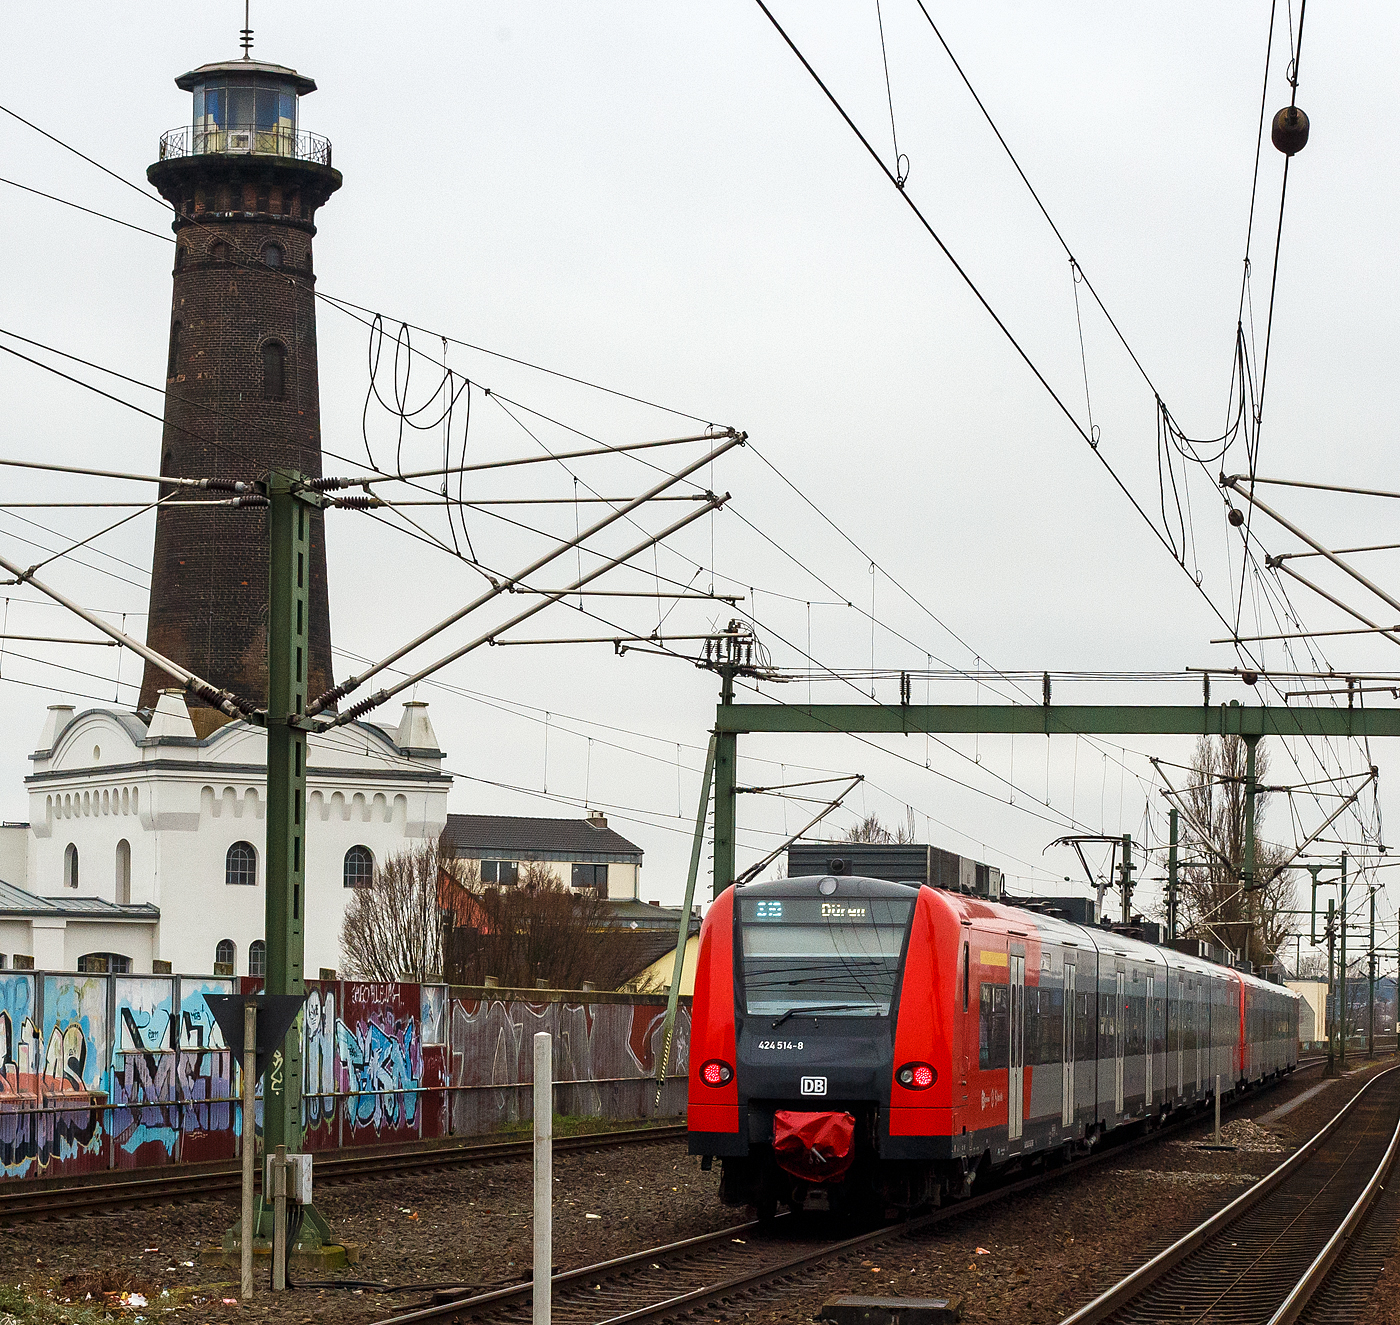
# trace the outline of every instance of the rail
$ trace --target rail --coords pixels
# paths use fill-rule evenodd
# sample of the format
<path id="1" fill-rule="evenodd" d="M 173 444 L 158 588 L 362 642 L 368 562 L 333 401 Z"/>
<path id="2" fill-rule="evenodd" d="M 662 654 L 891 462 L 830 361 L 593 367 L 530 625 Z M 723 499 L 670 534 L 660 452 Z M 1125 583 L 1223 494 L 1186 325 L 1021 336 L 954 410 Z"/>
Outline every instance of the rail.
<path id="1" fill-rule="evenodd" d="M 1182 1299 L 1207 1299 L 1222 1319 L 1292 1325 L 1319 1289 L 1378 1192 L 1400 1143 L 1400 1124 L 1384 1127 L 1390 1142 L 1378 1159 L 1370 1144 L 1371 1172 L 1359 1195 L 1348 1201 L 1345 1194 L 1356 1190 L 1348 1166 L 1378 1134 L 1369 1109 L 1379 1101 L 1369 1093 L 1378 1088 L 1387 1114 L 1400 1094 L 1400 1067 L 1391 1067 L 1370 1078 L 1344 1107 L 1297 1151 L 1243 1194 L 1078 1310 L 1063 1318 L 1061 1325 L 1099 1325 L 1103 1322 L 1159 1318 L 1187 1311 Z M 1347 1119 L 1353 1122 L 1334 1155 L 1325 1147 Z M 1344 1217 L 1329 1224 L 1329 1211 L 1338 1199 L 1347 1201 Z M 1299 1188 L 1289 1200 L 1264 1202 L 1272 1193 Z M 1307 1256 L 1307 1263 L 1298 1274 L 1296 1257 Z M 1310 1165 L 1321 1170 L 1321 1177 L 1307 1174 Z"/>
<path id="2" fill-rule="evenodd" d="M 612 1260 L 558 1272 L 551 1279 L 556 1319 L 603 1320 L 608 1325 L 632 1325 L 684 1316 L 705 1306 L 705 1318 L 744 1316 L 743 1295 L 778 1281 L 793 1280 L 860 1250 L 909 1237 L 990 1204 L 1121 1157 L 1127 1151 L 1152 1144 L 1201 1119 L 1203 1109 L 1197 1108 L 1151 1133 L 1112 1144 L 1055 1169 L 1016 1179 L 905 1222 L 855 1236 L 828 1240 L 787 1234 L 789 1216 L 784 1215 L 765 1225 L 752 1223 L 640 1251 Z M 486 1322 L 490 1325 L 527 1325 L 531 1318 L 532 1285 L 526 1281 L 480 1294 L 440 1292 L 432 1302 L 411 1307 L 375 1325 L 463 1325 L 467 1322 Z M 1227 1110 L 1258 1096 L 1252 1091 L 1225 1102 Z M 1299 1068 L 1321 1066 L 1325 1057 L 1299 1063 Z"/>
<path id="3" fill-rule="evenodd" d="M 329 167 L 332 163 L 331 141 L 320 135 L 284 127 L 270 127 L 253 124 L 238 124 L 212 128 L 182 126 L 168 130 L 160 138 L 159 159 L 164 160 L 207 155 L 257 155 L 312 162 Z"/>
<path id="4" fill-rule="evenodd" d="M 61 1186 L 37 1189 L 32 1186 L 6 1185 L 0 1192 L 0 1226 L 208 1196 L 221 1191 L 237 1191 L 241 1182 L 241 1164 L 172 1167 L 149 1174 L 128 1170 L 116 1178 L 105 1174 L 92 1179 L 71 1179 Z M 466 1165 L 529 1160 L 533 1148 L 531 1139 L 505 1141 L 427 1142 L 404 1147 L 367 1149 L 364 1153 L 316 1155 L 315 1173 L 317 1183 L 353 1182 Z M 687 1133 L 684 1125 L 669 1124 L 587 1132 L 556 1138 L 554 1147 L 561 1152 L 682 1140 Z"/>

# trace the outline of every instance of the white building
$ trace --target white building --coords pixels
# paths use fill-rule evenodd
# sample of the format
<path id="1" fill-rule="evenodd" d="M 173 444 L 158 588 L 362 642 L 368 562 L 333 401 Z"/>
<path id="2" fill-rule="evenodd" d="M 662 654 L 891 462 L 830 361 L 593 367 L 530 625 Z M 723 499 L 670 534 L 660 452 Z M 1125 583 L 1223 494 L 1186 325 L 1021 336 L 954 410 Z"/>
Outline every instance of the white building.
<path id="1" fill-rule="evenodd" d="M 0 956 L 44 969 L 89 969 L 105 956 L 113 969 L 205 973 L 219 963 L 237 974 L 261 974 L 263 949 L 266 733 L 245 721 L 227 723 L 200 739 L 179 690 L 164 691 L 149 719 L 127 710 L 51 705 L 29 778 L 30 824 L 0 827 Z M 338 968 L 341 919 L 354 884 L 367 882 L 375 863 L 442 833 L 450 784 L 425 703 L 407 703 L 397 730 L 362 722 L 309 738 L 305 970 L 313 978 L 320 968 Z"/>

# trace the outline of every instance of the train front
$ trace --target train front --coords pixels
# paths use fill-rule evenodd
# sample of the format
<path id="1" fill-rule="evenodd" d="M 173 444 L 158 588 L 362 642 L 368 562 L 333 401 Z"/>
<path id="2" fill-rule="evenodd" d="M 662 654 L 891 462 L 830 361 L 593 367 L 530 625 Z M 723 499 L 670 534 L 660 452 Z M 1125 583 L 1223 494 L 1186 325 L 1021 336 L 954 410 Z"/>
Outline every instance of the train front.
<path id="1" fill-rule="evenodd" d="M 752 1205 L 769 1217 L 780 1202 L 794 1209 L 828 1207 L 866 1215 L 920 1203 L 927 1195 L 922 1166 L 892 1158 L 889 1106 L 922 1099 L 939 1075 L 924 1035 L 909 1063 L 902 1060 L 911 1037 L 897 1032 L 901 982 L 907 963 L 930 977 L 931 934 L 923 931 L 910 964 L 910 935 L 916 911 L 932 911 L 919 887 L 854 876 L 815 876 L 738 886 L 717 897 L 702 928 L 697 966 L 690 1052 L 688 1125 L 690 1153 L 722 1160 L 721 1199 L 728 1205 Z"/>

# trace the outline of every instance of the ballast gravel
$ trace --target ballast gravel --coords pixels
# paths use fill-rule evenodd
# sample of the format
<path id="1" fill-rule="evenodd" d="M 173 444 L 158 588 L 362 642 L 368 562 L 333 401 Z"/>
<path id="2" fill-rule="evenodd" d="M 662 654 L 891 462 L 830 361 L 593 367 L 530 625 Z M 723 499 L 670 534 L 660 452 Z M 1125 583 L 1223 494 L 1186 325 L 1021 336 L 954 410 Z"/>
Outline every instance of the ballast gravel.
<path id="1" fill-rule="evenodd" d="M 1230 1113 L 1225 1132 L 1235 1151 L 1198 1150 L 1212 1139 L 1212 1119 L 1206 1114 L 1185 1135 L 1114 1155 L 1092 1169 L 946 1221 L 925 1232 L 836 1260 L 792 1284 L 743 1299 L 700 1318 L 777 1324 L 813 1321 L 826 1299 L 840 1295 L 963 1298 L 963 1320 L 974 1325 L 1051 1325 L 1239 1194 L 1330 1118 L 1363 1080 L 1363 1073 L 1331 1084 L 1267 1127 L 1252 1121 L 1318 1084 L 1315 1070 L 1245 1101 Z M 235 1319 L 291 1325 L 320 1321 L 364 1325 L 427 1302 L 428 1288 L 398 1293 L 306 1286 L 276 1299 L 267 1291 L 265 1262 L 252 1306 L 237 1301 L 236 1272 L 214 1269 L 200 1253 L 218 1242 L 236 1214 L 235 1201 L 221 1199 L 0 1229 L 0 1284 L 50 1302 L 80 1288 L 79 1301 L 64 1310 L 76 1325 L 101 1318 L 82 1314 L 107 1290 L 145 1298 L 142 1308 L 115 1306 L 116 1318 L 198 1325 Z M 333 1276 L 396 1286 L 466 1284 L 485 1289 L 525 1278 L 530 1261 L 531 1171 L 528 1162 L 511 1162 L 319 1188 L 316 1202 L 340 1238 L 363 1246 L 361 1262 Z M 717 1202 L 718 1168 L 708 1174 L 672 1140 L 620 1149 L 561 1153 L 555 1157 L 555 1265 L 562 1269 L 727 1227 L 748 1217 Z M 1400 1325 L 1399 1256 L 1383 1278 L 1363 1325 Z M 841 1236 L 855 1232 L 813 1213 L 812 1236 Z"/>

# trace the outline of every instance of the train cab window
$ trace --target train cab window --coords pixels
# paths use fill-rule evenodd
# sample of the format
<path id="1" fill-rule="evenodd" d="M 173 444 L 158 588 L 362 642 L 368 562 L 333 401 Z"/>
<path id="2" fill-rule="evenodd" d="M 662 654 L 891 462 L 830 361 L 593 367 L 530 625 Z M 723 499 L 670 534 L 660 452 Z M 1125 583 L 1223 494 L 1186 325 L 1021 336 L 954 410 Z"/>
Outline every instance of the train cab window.
<path id="1" fill-rule="evenodd" d="M 902 953 L 914 906 L 914 897 L 869 896 L 848 898 L 768 897 L 740 898 L 741 972 L 747 1014 L 778 1017 L 789 1013 L 830 1016 L 888 1016 L 894 995 Z"/>
<path id="2" fill-rule="evenodd" d="M 1003 1069 L 1009 1066 L 1009 991 L 1006 985 L 983 983 L 980 987 L 979 1016 L 979 1067 L 983 1070 Z"/>

